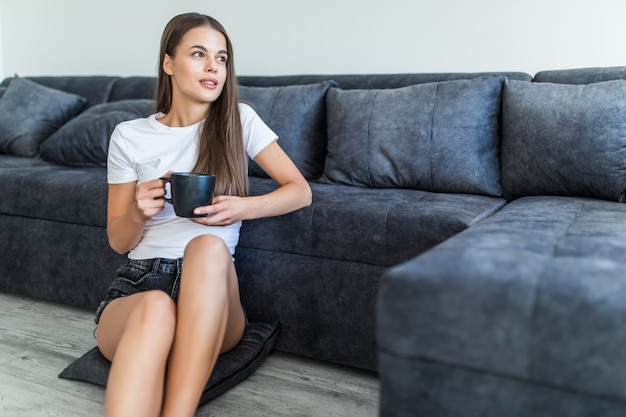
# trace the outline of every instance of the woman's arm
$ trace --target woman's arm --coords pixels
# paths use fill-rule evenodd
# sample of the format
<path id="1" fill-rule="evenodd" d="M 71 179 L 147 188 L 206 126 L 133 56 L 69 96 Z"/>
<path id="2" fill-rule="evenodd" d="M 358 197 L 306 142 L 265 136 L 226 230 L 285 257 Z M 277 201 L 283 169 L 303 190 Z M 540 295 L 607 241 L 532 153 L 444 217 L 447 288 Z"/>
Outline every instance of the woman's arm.
<path id="1" fill-rule="evenodd" d="M 277 190 L 264 195 L 248 197 L 216 196 L 213 200 L 212 205 L 196 209 L 196 214 L 208 214 L 207 218 L 194 219 L 196 222 L 209 225 L 228 225 L 240 220 L 248 220 L 258 218 L 276 216 L 294 211 L 311 204 L 312 196 L 310 186 L 295 165 L 278 144 L 274 141 L 263 149 L 255 158 L 255 162 L 275 181 L 281 186 Z"/>
<path id="2" fill-rule="evenodd" d="M 156 179 L 138 185 L 134 182 L 119 184 L 110 184 L 108 194 L 107 229 L 109 243 L 113 250 L 121 254 L 128 252 L 138 244 L 142 236 L 146 222 L 164 208 L 165 200 L 161 197 L 165 196 L 165 181 Z"/>

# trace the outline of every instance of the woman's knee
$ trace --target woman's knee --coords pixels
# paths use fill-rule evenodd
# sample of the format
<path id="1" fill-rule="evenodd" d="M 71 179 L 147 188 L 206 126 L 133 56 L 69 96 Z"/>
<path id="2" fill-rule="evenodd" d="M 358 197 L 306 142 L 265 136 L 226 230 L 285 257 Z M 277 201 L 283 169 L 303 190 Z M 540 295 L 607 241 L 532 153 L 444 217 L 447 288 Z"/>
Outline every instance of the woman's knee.
<path id="1" fill-rule="evenodd" d="M 194 294 L 204 297 L 207 292 L 217 297 L 226 297 L 231 287 L 235 284 L 230 275 L 234 275 L 236 281 L 232 259 L 229 249 L 221 238 L 211 235 L 202 235 L 191 240 L 185 250 L 181 280 L 181 290 L 180 295 L 185 298 L 194 296 Z"/>
<path id="2" fill-rule="evenodd" d="M 119 298 L 111 302 L 105 309 L 102 314 L 98 331 L 98 346 L 106 358 L 112 360 L 122 339 L 130 337 L 136 340 L 142 340 L 154 345 L 163 346 L 168 349 L 174 337 L 176 321 L 176 307 L 174 302 L 166 292 L 153 290 L 135 294 L 131 296 Z"/>
<path id="3" fill-rule="evenodd" d="M 129 319 L 128 323 L 150 331 L 156 328 L 160 331 L 168 330 L 173 334 L 176 322 L 176 306 L 174 301 L 167 293 L 157 290 L 152 290 L 142 293 L 142 297 L 135 307 Z"/>
<path id="4" fill-rule="evenodd" d="M 223 240 L 216 236 L 207 234 L 193 238 L 187 245 L 185 249 L 185 256 L 189 256 L 195 254 L 201 254 L 205 256 L 218 255 L 230 258 L 230 253 L 228 248 Z"/>

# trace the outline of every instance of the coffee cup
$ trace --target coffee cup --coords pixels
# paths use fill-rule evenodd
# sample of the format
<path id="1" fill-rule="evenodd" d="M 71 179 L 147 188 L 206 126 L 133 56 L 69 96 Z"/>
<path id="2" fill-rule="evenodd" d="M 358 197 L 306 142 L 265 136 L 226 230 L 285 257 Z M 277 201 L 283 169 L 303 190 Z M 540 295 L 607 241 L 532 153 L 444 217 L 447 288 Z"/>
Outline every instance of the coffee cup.
<path id="1" fill-rule="evenodd" d="M 181 217 L 192 218 L 206 217 L 206 215 L 197 215 L 193 213 L 195 208 L 202 206 L 210 205 L 212 201 L 215 184 L 215 175 L 202 174 L 183 172 L 175 172 L 168 178 L 163 177 L 161 179 L 169 182 L 171 198 L 164 197 L 165 201 L 173 205 L 174 210 L 177 216 Z"/>

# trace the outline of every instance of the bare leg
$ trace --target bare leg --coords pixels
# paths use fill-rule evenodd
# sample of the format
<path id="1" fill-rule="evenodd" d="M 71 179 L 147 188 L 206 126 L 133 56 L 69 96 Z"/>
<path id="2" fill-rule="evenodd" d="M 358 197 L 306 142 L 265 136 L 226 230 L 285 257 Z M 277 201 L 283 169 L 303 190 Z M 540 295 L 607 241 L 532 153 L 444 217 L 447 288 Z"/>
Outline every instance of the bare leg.
<path id="1" fill-rule="evenodd" d="M 112 361 L 105 398 L 105 416 L 158 416 L 161 408 L 166 364 L 174 336 L 176 319 L 174 302 L 167 293 L 160 291 L 148 291 L 114 300 L 106 307 L 101 316 L 98 329 L 98 344 L 103 355 Z"/>
<path id="2" fill-rule="evenodd" d="M 210 235 L 206 235 L 193 239 L 186 248 L 177 309 L 177 324 L 173 346 L 169 360 L 162 417 L 173 416 L 178 417 L 191 416 L 195 414 L 202 391 L 212 371 L 218 356 L 222 352 L 232 349 L 240 340 L 245 328 L 245 320 L 241 307 L 237 277 L 229 250 L 221 239 Z"/>

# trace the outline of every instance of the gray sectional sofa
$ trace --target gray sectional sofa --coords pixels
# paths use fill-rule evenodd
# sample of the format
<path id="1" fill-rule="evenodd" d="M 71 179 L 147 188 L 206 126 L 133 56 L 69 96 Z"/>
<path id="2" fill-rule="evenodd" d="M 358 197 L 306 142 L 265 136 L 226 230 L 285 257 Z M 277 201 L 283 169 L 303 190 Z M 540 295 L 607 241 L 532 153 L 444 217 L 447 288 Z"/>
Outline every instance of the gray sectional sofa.
<path id="1" fill-rule="evenodd" d="M 289 215 L 244 222 L 236 258 L 243 301 L 252 320 L 281 322 L 276 349 L 379 372 L 381 380 L 381 416 L 623 416 L 626 409 L 626 332 L 621 327 L 626 311 L 626 210 L 623 204 L 626 184 L 626 67 L 539 72 L 534 78 L 525 73 L 344 75 L 240 77 L 241 95 L 280 136 L 279 142 L 311 182 L 314 204 Z M 4 187 L 0 205 L 1 254 L 0 289 L 95 309 L 123 256 L 113 253 L 106 240 L 106 153 L 109 133 L 117 122 L 149 114 L 156 80 L 148 77 L 66 77 L 7 78 L 0 85 L 0 173 Z M 252 162 L 250 180 L 252 194 L 264 193 L 277 186 Z M 30 115 L 25 123 L 17 113 Z"/>

